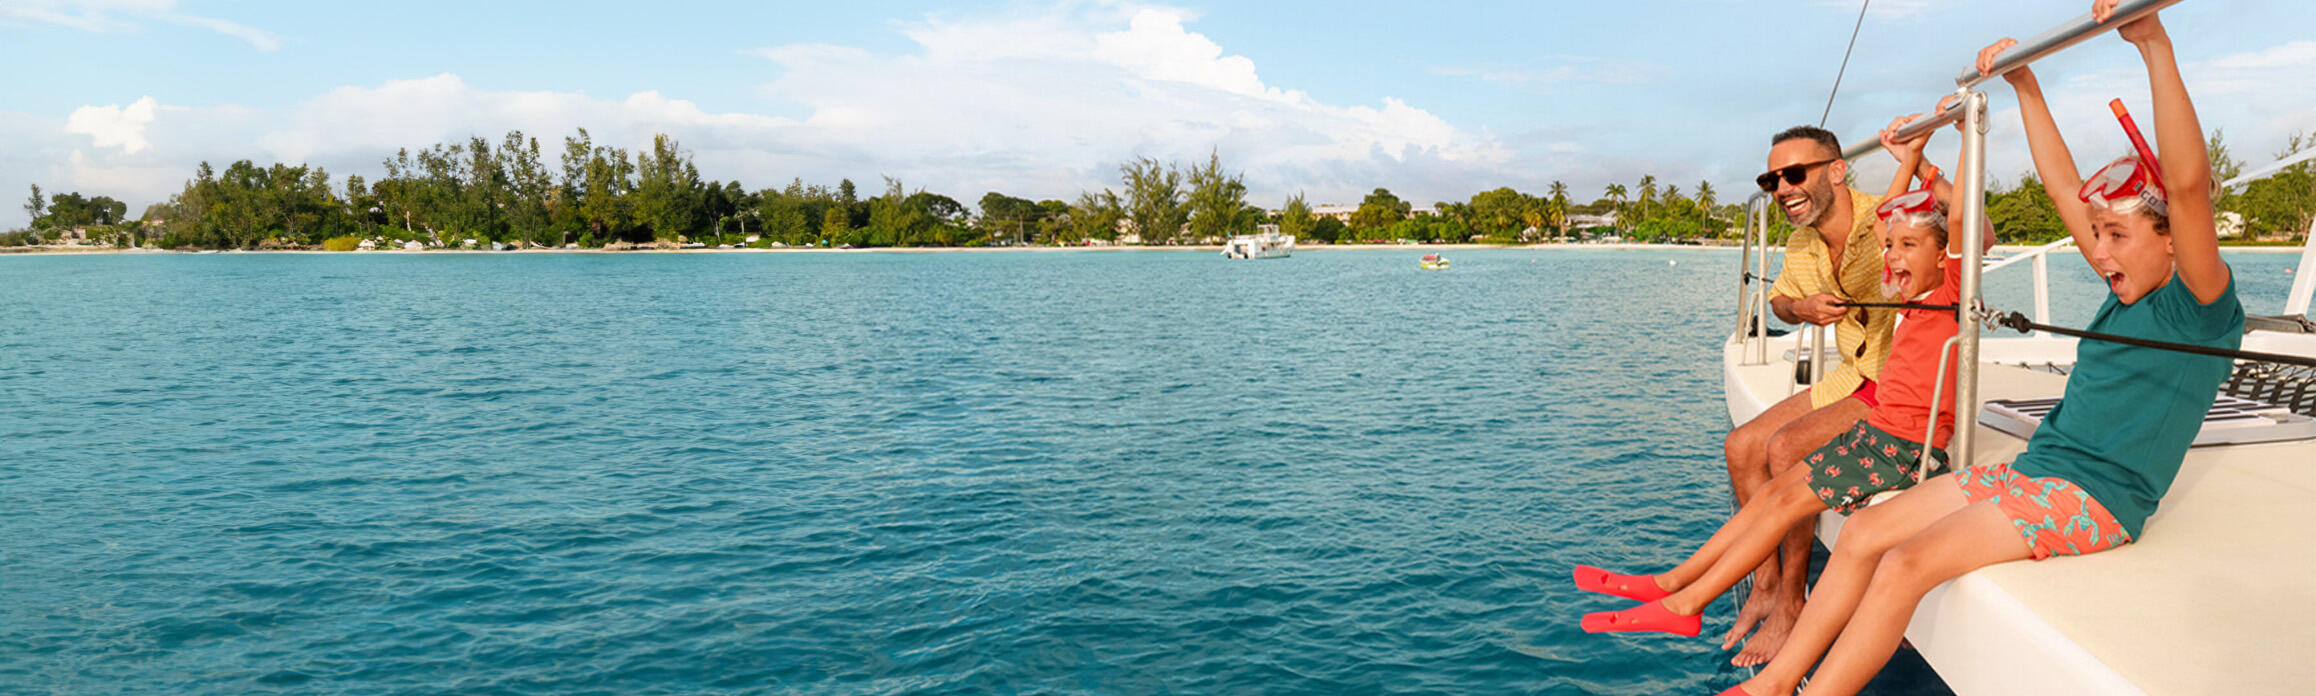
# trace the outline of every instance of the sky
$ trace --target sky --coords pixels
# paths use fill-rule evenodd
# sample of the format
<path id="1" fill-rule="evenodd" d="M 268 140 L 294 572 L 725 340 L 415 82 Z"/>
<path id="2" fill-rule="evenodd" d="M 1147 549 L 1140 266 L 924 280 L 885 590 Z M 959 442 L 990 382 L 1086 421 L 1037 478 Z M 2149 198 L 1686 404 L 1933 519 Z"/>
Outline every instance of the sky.
<path id="1" fill-rule="evenodd" d="M 0 230 L 24 226 L 28 186 L 121 198 L 134 214 L 180 190 L 200 162 L 304 163 L 375 180 L 394 151 L 522 130 L 554 160 L 564 138 L 585 127 L 598 145 L 647 148 L 654 132 L 674 136 L 708 178 L 759 188 L 850 179 L 873 192 L 887 177 L 971 204 L 990 190 L 1032 199 L 1073 199 L 1082 191 L 1118 187 L 1118 165 L 1138 156 L 1188 164 L 1212 153 L 1245 176 L 1251 204 L 1274 208 L 1296 192 L 1315 204 L 1351 204 L 1380 186 L 1422 206 L 1504 186 L 1538 194 L 1560 180 L 1582 201 L 1650 174 L 1687 192 L 1708 181 L 1726 203 L 1750 194 L 1773 132 L 1820 119 L 1847 141 L 1869 137 L 1896 115 L 1928 110 L 1980 47 L 2004 36 L 2028 37 L 2088 11 L 2089 2 L 1875 0 L 1860 23 L 1858 2 L 1257 2 L 1152 4 L 1095 0 L 978 3 L 608 2 L 205 2 L 170 0 L 0 0 L 0 60 L 11 67 L 0 100 Z M 2163 13 L 2205 130 L 2220 130 L 2238 159 L 2271 161 L 2291 135 L 2316 131 L 2316 2 L 2301 0 L 2189 0 Z M 2086 172 L 2128 147 L 2103 103 L 2121 96 L 2136 114 L 2149 114 L 2144 67 L 2129 45 L 2109 34 L 2037 64 L 2037 71 Z M 2009 88 L 1994 84 L 1988 170 L 1999 183 L 2030 169 Z M 1826 104 L 1854 25 L 1858 41 L 1829 114 Z M 1859 169 L 1874 190 L 1891 167 L 1874 160 Z M 1952 162 L 1952 135 L 1933 142 L 1931 156 Z"/>

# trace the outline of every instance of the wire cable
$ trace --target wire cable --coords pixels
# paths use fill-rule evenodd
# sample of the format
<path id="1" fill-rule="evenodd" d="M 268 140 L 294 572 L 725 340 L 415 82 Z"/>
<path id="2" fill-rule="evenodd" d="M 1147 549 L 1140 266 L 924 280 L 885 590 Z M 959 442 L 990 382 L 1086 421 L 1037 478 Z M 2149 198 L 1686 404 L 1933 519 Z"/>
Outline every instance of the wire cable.
<path id="1" fill-rule="evenodd" d="M 1846 71 L 1846 66 L 1854 49 L 1856 39 L 1862 26 L 1862 22 L 1870 5 L 1870 0 L 1866 0 L 1861 5 L 1861 9 L 1842 62 L 1827 101 L 1825 109 L 1821 116 L 1819 127 L 1823 128 L 1830 114 L 1830 109 L 1838 92 L 1838 88 Z"/>

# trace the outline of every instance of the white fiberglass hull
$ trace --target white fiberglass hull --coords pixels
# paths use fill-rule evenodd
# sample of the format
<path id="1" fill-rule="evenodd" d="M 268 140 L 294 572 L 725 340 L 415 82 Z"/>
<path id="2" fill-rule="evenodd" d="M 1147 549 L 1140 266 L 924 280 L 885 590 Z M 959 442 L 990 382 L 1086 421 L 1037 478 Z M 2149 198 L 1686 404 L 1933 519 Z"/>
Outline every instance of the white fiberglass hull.
<path id="1" fill-rule="evenodd" d="M 2136 544 L 2096 555 L 1994 565 L 1953 580 L 1925 597 L 1906 636 L 1958 694 L 2204 694 L 2305 693 L 2316 677 L 2316 542 L 2308 536 L 2316 517 L 2316 439 L 2285 442 L 2197 447 L 2191 450 L 2170 492 Z M 1793 392 L 1792 336 L 1772 339 L 1766 364 L 1748 365 L 1744 344 L 1733 340 L 1723 348 L 1726 397 L 1733 422 L 1744 422 Z M 1981 399 L 2030 398 L 2063 394 L 2064 376 L 1997 364 L 1982 364 Z M 2044 339 L 1987 338 L 1982 343 L 1986 360 L 2071 364 L 2072 342 Z M 2025 449 L 2024 439 L 1979 425 L 1969 462 L 1989 464 L 2008 460 Z M 2316 356 L 2316 336 L 2253 333 L 2244 349 Z M 1820 517 L 1819 535 L 1829 547 L 1837 545 L 1842 517 L 1829 512 Z"/>

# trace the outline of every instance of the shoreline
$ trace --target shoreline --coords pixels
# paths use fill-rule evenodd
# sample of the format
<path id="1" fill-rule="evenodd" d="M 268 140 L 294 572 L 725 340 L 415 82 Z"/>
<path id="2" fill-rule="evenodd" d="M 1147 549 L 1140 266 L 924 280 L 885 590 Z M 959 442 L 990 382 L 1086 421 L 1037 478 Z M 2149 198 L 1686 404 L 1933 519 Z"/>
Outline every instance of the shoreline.
<path id="1" fill-rule="evenodd" d="M 0 257 L 21 256 L 70 256 L 124 254 L 146 255 L 241 254 L 333 254 L 352 255 L 375 254 L 412 255 L 441 254 L 506 255 L 571 254 L 825 254 L 887 253 L 1118 252 L 1192 252 L 1221 253 L 1222 245 L 1140 246 L 1109 246 L 930 247 L 896 247 L 837 249 L 826 248 L 634 249 L 565 249 L 485 250 L 475 249 L 379 250 L 338 252 L 315 249 L 291 250 L 202 250 L 198 251 L 50 246 L 0 247 Z M 1454 250 L 1635 250 L 1654 249 L 1714 251 L 1739 251 L 1738 246 L 1619 242 L 1615 243 L 1544 243 L 1521 245 L 1458 243 L 1432 244 L 1338 244 L 1298 246 L 1294 252 Z M 2221 244 L 2221 252 L 2304 254 L 2305 246 Z M 1991 253 L 2021 253 L 2035 249 L 2035 245 L 1995 245 Z"/>

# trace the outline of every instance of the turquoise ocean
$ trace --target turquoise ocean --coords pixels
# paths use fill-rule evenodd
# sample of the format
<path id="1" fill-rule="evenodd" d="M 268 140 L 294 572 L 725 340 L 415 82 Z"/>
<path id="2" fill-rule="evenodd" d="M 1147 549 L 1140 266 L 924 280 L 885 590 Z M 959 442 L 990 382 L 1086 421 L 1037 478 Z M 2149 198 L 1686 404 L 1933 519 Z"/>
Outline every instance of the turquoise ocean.
<path id="1" fill-rule="evenodd" d="M 1713 640 L 1735 613 L 1728 598 L 1709 609 L 1703 638 L 1585 635 L 1577 617 L 1622 603 L 1574 591 L 1567 574 L 1577 562 L 1641 571 L 1669 566 L 1727 515 L 1719 343 L 1734 327 L 1736 252 L 1725 249 L 1451 251 L 1452 271 L 1418 271 L 1415 250 L 1307 250 L 1282 261 L 1230 262 L 1206 252 L 739 254 L 276 254 L 36 256 L 0 260 L 0 694 L 312 694 L 1713 693 L 1742 677 Z M 2231 254 L 2248 310 L 2276 313 L 2296 255 Z M 2101 291 L 2075 254 L 2054 257 L 2063 324 L 2081 326 Z M 1988 279 L 1997 306 L 2028 307 L 2024 267 Z"/>

